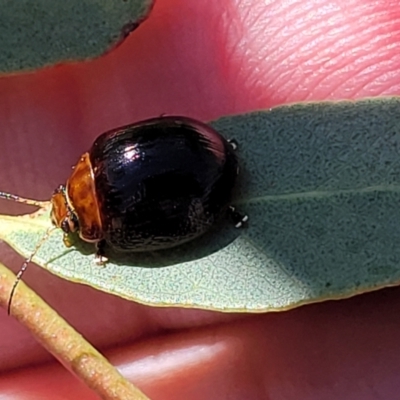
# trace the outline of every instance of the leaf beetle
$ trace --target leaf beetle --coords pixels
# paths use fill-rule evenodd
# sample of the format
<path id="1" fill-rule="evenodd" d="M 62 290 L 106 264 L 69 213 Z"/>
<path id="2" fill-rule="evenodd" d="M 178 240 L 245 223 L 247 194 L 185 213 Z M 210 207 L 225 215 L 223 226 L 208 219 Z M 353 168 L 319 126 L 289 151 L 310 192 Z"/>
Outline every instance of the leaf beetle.
<path id="1" fill-rule="evenodd" d="M 208 230 L 228 207 L 239 169 L 233 145 L 207 124 L 185 117 L 170 116 L 150 119 L 105 132 L 96 139 L 90 150 L 82 155 L 66 184 L 59 187 L 51 198 L 52 207 L 51 216 L 54 225 L 62 229 L 66 235 L 77 231 L 82 240 L 97 244 L 99 258 L 104 256 L 105 244 L 118 252 L 131 252 L 160 250 L 176 246 L 200 236 Z"/>
<path id="2" fill-rule="evenodd" d="M 143 252 L 170 248 L 192 240 L 207 232 L 224 213 L 230 212 L 237 228 L 247 221 L 247 216 L 240 215 L 230 204 L 232 193 L 239 171 L 235 142 L 227 140 L 209 125 L 191 118 L 179 116 L 161 116 L 111 130 L 100 135 L 94 142 L 91 148 L 80 157 L 65 185 L 58 186 L 51 198 L 51 218 L 53 225 L 64 232 L 64 244 L 69 245 L 68 234 L 76 232 L 83 241 L 96 244 L 97 250 L 96 261 L 101 264 L 107 261 L 105 250 L 107 246 L 118 252 Z M 28 204 L 40 206 L 44 203 L 1 192 L 0 197 Z M 35 253 L 48 236 L 48 232 L 22 267 L 17 277 L 17 283 Z"/>

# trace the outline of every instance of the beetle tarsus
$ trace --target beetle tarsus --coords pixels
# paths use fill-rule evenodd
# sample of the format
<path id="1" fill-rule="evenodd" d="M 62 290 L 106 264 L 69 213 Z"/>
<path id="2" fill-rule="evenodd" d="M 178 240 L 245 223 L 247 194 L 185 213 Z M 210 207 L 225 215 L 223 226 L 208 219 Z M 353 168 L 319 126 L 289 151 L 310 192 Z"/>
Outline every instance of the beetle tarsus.
<path id="1" fill-rule="evenodd" d="M 100 241 L 96 243 L 96 252 L 95 261 L 96 265 L 102 266 L 108 262 L 108 258 L 105 255 L 105 248 L 106 242 L 103 240 Z"/>
<path id="2" fill-rule="evenodd" d="M 245 225 L 244 224 L 248 222 L 248 215 L 242 214 L 236 210 L 237 209 L 233 206 L 229 206 L 228 210 L 229 212 L 229 214 L 235 226 L 235 228 L 241 228 Z"/>
<path id="3" fill-rule="evenodd" d="M 65 233 L 64 233 L 63 237 L 63 241 L 64 245 L 68 248 L 72 247 L 73 243 L 71 239 L 70 235 L 69 235 Z"/>
<path id="4" fill-rule="evenodd" d="M 234 151 L 236 151 L 238 148 L 238 142 L 234 139 L 229 139 L 228 142 L 231 146 Z"/>

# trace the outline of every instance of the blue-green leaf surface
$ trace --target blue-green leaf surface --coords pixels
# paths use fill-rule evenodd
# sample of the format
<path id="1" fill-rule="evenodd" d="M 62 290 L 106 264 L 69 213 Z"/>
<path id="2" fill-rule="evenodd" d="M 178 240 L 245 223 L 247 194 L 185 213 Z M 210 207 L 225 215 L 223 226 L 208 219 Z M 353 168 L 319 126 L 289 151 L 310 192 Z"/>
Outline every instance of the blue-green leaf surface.
<path id="1" fill-rule="evenodd" d="M 61 62 L 83 60 L 101 55 L 124 39 L 146 16 L 152 6 L 153 0 L 71 0 L 65 1 L 43 0 L 0 0 L 0 72 L 7 73 L 38 68 L 43 66 Z"/>
<path id="2" fill-rule="evenodd" d="M 200 239 L 176 249 L 155 253 L 133 255 L 127 258 L 115 257 L 104 267 L 96 267 L 91 246 L 64 248 L 61 232 L 56 232 L 37 254 L 36 261 L 52 272 L 67 279 L 84 283 L 119 296 L 152 305 L 172 305 L 220 310 L 257 312 L 288 309 L 302 304 L 345 297 L 391 285 L 396 285 L 400 280 L 400 100 L 395 98 L 354 102 L 297 104 L 259 112 L 222 118 L 212 125 L 228 138 L 235 138 L 238 143 L 241 172 L 235 200 L 237 207 L 249 216 L 248 228 L 236 230 L 228 220 Z M 24 255 L 28 255 L 51 222 L 46 214 L 39 217 L 0 217 L 0 237 Z"/>

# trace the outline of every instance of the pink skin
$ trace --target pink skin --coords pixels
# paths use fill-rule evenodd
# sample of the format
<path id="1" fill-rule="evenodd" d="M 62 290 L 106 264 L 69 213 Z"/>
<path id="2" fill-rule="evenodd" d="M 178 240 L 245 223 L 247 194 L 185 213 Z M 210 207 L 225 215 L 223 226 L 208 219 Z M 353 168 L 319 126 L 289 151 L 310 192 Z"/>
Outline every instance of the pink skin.
<path id="1" fill-rule="evenodd" d="M 338 99 L 400 94 L 400 7 L 398 1 L 348 0 L 314 0 L 270 1 L 158 0 L 151 17 L 120 47 L 105 57 L 88 63 L 56 67 L 34 73 L 0 78 L 0 116 L 1 126 L 0 189 L 40 199 L 48 199 L 53 189 L 67 178 L 71 166 L 99 133 L 113 127 L 160 114 L 181 114 L 207 120 L 224 115 L 304 100 Z M 103 348 L 117 366 L 153 399 L 339 399 L 396 399 L 400 390 L 398 341 L 400 306 L 400 289 L 389 289 L 348 300 L 308 306 L 285 313 L 243 316 L 193 310 L 148 308 L 62 280 L 32 265 L 24 279 L 73 325 L 98 347 Z M 49 357 L 20 325 L 0 309 L 0 369 L 4 372 L 16 367 L 24 367 L 0 377 L 0 394 L 9 393 L 9 399 L 97 398 L 55 363 L 29 368 L 28 363 L 48 361 Z M 17 271 L 22 260 L 5 246 L 0 245 L 1 260 Z M 16 212 L 20 207 L 2 201 L 1 212 Z"/>

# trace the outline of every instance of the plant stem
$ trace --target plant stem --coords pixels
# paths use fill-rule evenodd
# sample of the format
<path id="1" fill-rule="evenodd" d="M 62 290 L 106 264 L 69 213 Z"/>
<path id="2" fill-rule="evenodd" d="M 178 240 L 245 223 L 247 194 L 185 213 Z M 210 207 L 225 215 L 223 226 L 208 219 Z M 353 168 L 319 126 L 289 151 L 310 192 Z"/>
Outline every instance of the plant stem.
<path id="1" fill-rule="evenodd" d="M 89 387 L 95 391 L 102 399 L 111 400 L 140 400 L 149 399 L 143 393 L 123 377 L 104 357 L 33 291 L 25 283 L 20 281 L 12 302 L 11 313 L 16 319 L 29 329 L 35 338 L 69 370 L 73 373 Z M 0 306 L 6 310 L 10 293 L 16 277 L 10 270 L 0 263 Z"/>

